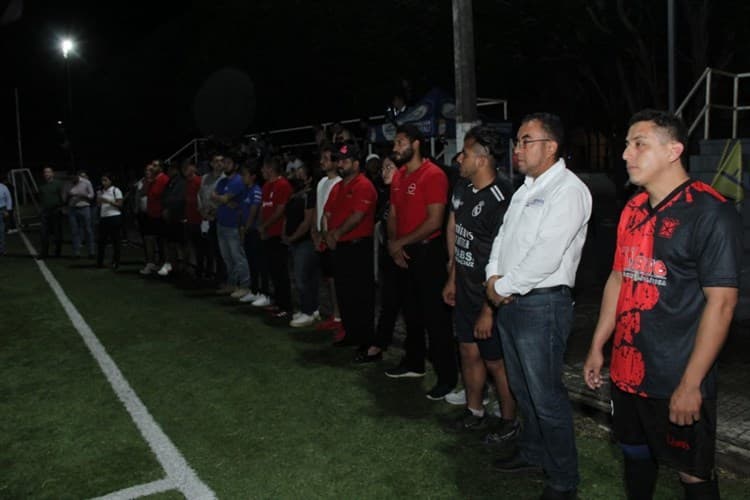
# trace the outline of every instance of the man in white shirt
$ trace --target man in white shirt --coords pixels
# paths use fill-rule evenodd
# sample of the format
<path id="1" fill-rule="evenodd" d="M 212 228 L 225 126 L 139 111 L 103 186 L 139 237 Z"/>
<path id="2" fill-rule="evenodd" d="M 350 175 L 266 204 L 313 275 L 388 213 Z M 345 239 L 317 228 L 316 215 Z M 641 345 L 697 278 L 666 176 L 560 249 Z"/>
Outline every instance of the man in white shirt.
<path id="1" fill-rule="evenodd" d="M 82 233 L 85 233 L 85 239 L 88 249 L 88 257 L 91 259 L 95 258 L 95 246 L 92 223 L 91 204 L 95 197 L 95 193 L 92 185 L 82 170 L 73 180 L 73 183 L 68 192 L 68 200 L 69 220 L 71 228 L 73 253 L 74 258 L 80 257 L 80 250 L 82 238 Z"/>
<path id="2" fill-rule="evenodd" d="M 546 113 L 536 113 L 523 118 L 515 146 L 519 169 L 527 178 L 514 195 L 494 243 L 486 270 L 488 299 L 499 308 L 497 319 L 504 351 L 506 367 L 511 388 L 517 400 L 523 423 L 516 455 L 495 462 L 495 468 L 502 472 L 545 472 L 547 481 L 542 499 L 575 498 L 579 479 L 572 411 L 566 389 L 562 382 L 563 357 L 573 317 L 573 305 L 571 293 L 585 240 L 592 202 L 589 190 L 577 176 L 567 169 L 560 153 L 564 132 L 559 117 Z"/>

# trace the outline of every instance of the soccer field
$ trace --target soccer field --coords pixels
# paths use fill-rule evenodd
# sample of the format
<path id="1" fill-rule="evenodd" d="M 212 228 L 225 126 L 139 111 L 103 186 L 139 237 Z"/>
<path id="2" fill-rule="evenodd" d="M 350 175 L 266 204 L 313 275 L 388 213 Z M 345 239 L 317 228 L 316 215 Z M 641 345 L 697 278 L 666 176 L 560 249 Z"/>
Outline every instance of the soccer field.
<path id="1" fill-rule="evenodd" d="M 477 437 L 446 434 L 440 423 L 457 409 L 423 397 L 433 380 L 389 380 L 382 369 L 397 360 L 397 353 L 389 352 L 384 365 L 361 367 L 351 365 L 352 351 L 332 348 L 328 333 L 268 326 L 250 307 L 206 291 L 181 289 L 157 279 L 143 279 L 137 272 L 139 262 L 125 263 L 119 273 L 93 267 L 92 261 L 64 259 L 46 260 L 51 279 L 73 306 L 66 310 L 17 234 L 8 240 L 9 255 L 0 260 L 0 499 L 50 498 L 135 497 L 163 498 L 210 497 L 233 499 L 256 498 L 537 498 L 543 485 L 539 480 L 499 475 L 490 467 L 494 454 L 483 448 Z M 618 449 L 612 445 L 605 430 L 589 417 L 577 416 L 582 499 L 624 498 Z M 723 498 L 747 498 L 750 481 L 723 474 L 721 484 Z M 662 469 L 657 498 L 681 498 L 681 490 L 672 472 Z"/>

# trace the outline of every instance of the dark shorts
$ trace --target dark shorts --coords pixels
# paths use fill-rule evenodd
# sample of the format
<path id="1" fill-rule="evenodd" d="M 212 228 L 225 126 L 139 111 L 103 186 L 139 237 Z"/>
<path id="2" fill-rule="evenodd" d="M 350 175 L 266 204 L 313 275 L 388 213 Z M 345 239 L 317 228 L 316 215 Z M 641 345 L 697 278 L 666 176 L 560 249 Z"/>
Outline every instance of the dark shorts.
<path id="1" fill-rule="evenodd" d="M 164 221 L 160 218 L 156 218 L 148 216 L 144 218 L 143 232 L 145 236 L 149 236 L 160 237 L 164 236 Z"/>
<path id="2" fill-rule="evenodd" d="M 334 274 L 334 252 L 327 249 L 319 254 L 320 259 L 319 260 L 320 265 L 321 273 L 324 278 L 333 278 Z"/>
<path id="3" fill-rule="evenodd" d="M 474 337 L 474 326 L 478 315 L 471 312 L 467 313 L 465 308 L 454 307 L 454 330 L 456 338 L 459 343 L 475 343 L 479 349 L 480 354 L 483 360 L 488 361 L 495 361 L 503 359 L 503 352 L 499 332 L 497 327 L 497 323 L 494 319 L 490 338 L 486 339 L 478 339 Z"/>
<path id="4" fill-rule="evenodd" d="M 700 410 L 701 417 L 699 421 L 689 426 L 680 426 L 672 424 L 669 420 L 669 400 L 648 398 L 625 392 L 613 385 L 612 398 L 613 432 L 618 442 L 630 445 L 648 445 L 652 455 L 657 461 L 662 462 L 681 472 L 706 480 L 712 480 L 714 471 L 716 424 L 716 400 L 704 400 Z"/>
<path id="5" fill-rule="evenodd" d="M 185 242 L 185 225 L 181 222 L 165 222 L 163 226 L 164 230 L 164 236 L 168 242 L 173 243 L 181 244 Z"/>

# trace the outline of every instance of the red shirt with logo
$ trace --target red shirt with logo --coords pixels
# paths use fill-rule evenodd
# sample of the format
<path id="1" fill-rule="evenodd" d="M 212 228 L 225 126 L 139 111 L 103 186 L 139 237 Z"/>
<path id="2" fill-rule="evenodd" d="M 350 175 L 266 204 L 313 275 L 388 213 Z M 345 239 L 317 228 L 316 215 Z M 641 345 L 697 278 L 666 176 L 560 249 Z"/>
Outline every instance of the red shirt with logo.
<path id="1" fill-rule="evenodd" d="M 377 193 L 373 184 L 364 174 L 360 173 L 348 182 L 345 180 L 337 183 L 332 189 L 325 206 L 324 210 L 328 217 L 328 230 L 334 230 L 341 226 L 354 212 L 363 212 L 364 216 L 358 224 L 350 231 L 339 238 L 339 242 L 344 242 L 372 236 L 374 228 L 375 211 L 377 199 Z"/>
<path id="2" fill-rule="evenodd" d="M 418 169 L 413 172 L 409 173 L 406 166 L 401 167 L 394 176 L 391 184 L 390 197 L 390 203 L 396 210 L 396 234 L 399 238 L 416 230 L 427 218 L 427 206 L 433 204 L 447 204 L 449 185 L 447 177 L 443 170 L 426 158 Z M 427 239 L 432 239 L 440 235 L 441 231 L 439 230 L 430 235 Z"/>
<path id="3" fill-rule="evenodd" d="M 161 171 L 151 183 L 148 189 L 147 196 L 147 216 L 154 218 L 161 218 L 163 210 L 161 197 L 163 193 L 170 181 L 169 176 Z"/>
<path id="4" fill-rule="evenodd" d="M 186 180 L 186 207 L 185 211 L 186 219 L 189 224 L 200 224 L 202 221 L 202 217 L 198 209 L 198 195 L 201 185 L 201 176 L 195 175 L 190 179 Z"/>
<path id="5" fill-rule="evenodd" d="M 690 180 L 676 189 L 654 208 L 650 207 L 648 193 L 644 192 L 635 195 L 624 208 L 619 223 L 613 269 L 622 273 L 622 281 L 616 311 L 616 319 L 610 375 L 617 387 L 624 391 L 646 397 L 668 399 L 680 382 L 693 349 L 701 316 L 706 302 L 702 287 L 738 287 L 741 267 L 742 247 L 742 227 L 738 212 L 723 197 L 703 182 Z M 716 371 L 714 366 L 703 380 L 701 391 L 704 398 L 716 398 Z"/>
<path id="6" fill-rule="evenodd" d="M 265 221 L 270 218 L 278 207 L 286 204 L 291 196 L 293 191 L 292 186 L 285 177 L 281 176 L 275 180 L 266 182 L 262 188 L 261 220 Z M 270 226 L 266 228 L 266 234 L 270 237 L 280 236 L 282 232 L 284 220 L 283 214 L 279 219 Z"/>

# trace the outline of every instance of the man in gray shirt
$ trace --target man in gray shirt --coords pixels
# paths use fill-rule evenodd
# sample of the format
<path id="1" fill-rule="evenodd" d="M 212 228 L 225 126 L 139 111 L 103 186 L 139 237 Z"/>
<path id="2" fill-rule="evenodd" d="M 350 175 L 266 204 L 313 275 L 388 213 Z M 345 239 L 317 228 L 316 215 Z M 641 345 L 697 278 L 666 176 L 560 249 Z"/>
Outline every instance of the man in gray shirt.
<path id="1" fill-rule="evenodd" d="M 82 231 L 85 231 L 85 238 L 88 248 L 88 257 L 93 259 L 95 255 L 95 245 L 92 227 L 91 212 L 91 200 L 94 200 L 95 194 L 91 182 L 79 173 L 75 178 L 67 194 L 67 200 L 69 219 L 72 235 L 73 256 L 76 258 L 80 257 L 80 252 Z"/>

